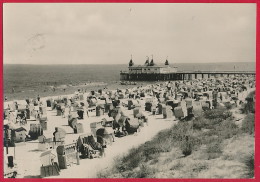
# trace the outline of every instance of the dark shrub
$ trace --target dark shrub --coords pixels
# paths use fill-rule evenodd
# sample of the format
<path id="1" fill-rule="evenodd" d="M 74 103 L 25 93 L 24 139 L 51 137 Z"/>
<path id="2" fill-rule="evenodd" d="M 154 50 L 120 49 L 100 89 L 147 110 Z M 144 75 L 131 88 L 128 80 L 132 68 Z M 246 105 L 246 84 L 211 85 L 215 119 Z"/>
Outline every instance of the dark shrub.
<path id="1" fill-rule="evenodd" d="M 227 102 L 224 104 L 226 108 L 227 109 L 229 110 L 233 108 L 232 104 L 229 102 Z"/>
<path id="2" fill-rule="evenodd" d="M 176 125 L 175 126 L 177 127 L 173 127 L 172 132 L 174 135 L 182 136 L 186 134 L 185 133 L 189 131 L 190 130 L 192 126 L 191 123 L 187 122 L 180 122 Z"/>
<path id="3" fill-rule="evenodd" d="M 221 122 L 219 126 L 216 128 L 218 136 L 223 139 L 227 139 L 232 137 L 236 135 L 237 135 L 237 134 L 239 130 L 238 126 L 235 124 L 233 120 L 226 120 L 222 122 Z"/>
<path id="4" fill-rule="evenodd" d="M 204 117 L 197 117 L 199 118 L 195 118 L 192 122 L 193 126 L 193 129 L 201 130 L 202 129 L 213 129 L 216 127 L 214 126 L 218 124 L 223 121 L 221 120 L 223 119 L 216 118 L 218 119 L 207 119 Z"/>
<path id="5" fill-rule="evenodd" d="M 251 134 L 254 134 L 255 130 L 255 114 L 251 113 L 249 113 L 244 119 L 242 122 L 242 126 L 241 128 L 242 132 Z"/>
<path id="6" fill-rule="evenodd" d="M 129 151 L 128 155 L 127 155 L 122 158 L 122 164 L 126 164 L 124 165 L 119 165 L 122 171 L 124 166 L 125 167 L 128 169 L 132 169 L 138 166 L 139 164 L 142 160 L 143 159 L 142 150 L 141 150 L 138 148 L 133 148 Z"/>
<path id="7" fill-rule="evenodd" d="M 182 142 L 181 147 L 182 153 L 185 157 L 191 154 L 192 152 L 193 147 L 192 138 L 191 140 L 190 136 L 185 136 Z"/>
<path id="8" fill-rule="evenodd" d="M 244 161 L 243 161 L 245 165 L 245 175 L 244 173 L 245 178 L 254 178 L 254 168 L 255 170 L 254 166 L 255 162 L 254 161 L 254 153 L 252 153 L 245 157 Z"/>
<path id="9" fill-rule="evenodd" d="M 193 128 L 199 130 L 201 130 L 203 128 L 207 128 L 210 123 L 210 121 L 209 120 L 204 118 L 205 117 L 200 116 L 200 117 L 195 118 L 192 123 L 193 123 Z"/>
<path id="10" fill-rule="evenodd" d="M 222 153 L 222 150 L 221 143 L 217 141 L 216 141 L 209 143 L 207 146 L 207 147 L 206 151 L 208 155 L 208 159 L 211 160 L 209 159 L 214 159 L 220 157 Z"/>
<path id="11" fill-rule="evenodd" d="M 230 117 L 232 116 L 232 112 L 228 111 L 225 107 L 220 107 L 215 109 L 209 110 L 204 112 L 204 115 L 206 119 L 219 119 L 221 122 L 221 120 L 225 120 Z"/>
<path id="12" fill-rule="evenodd" d="M 245 103 L 241 106 L 240 111 L 244 114 L 251 113 L 255 113 L 255 102 L 247 102 Z"/>
<path id="13" fill-rule="evenodd" d="M 251 91 L 253 92 L 250 92 L 246 98 L 246 103 L 244 103 L 240 109 L 242 113 L 246 114 L 249 113 L 255 113 L 255 103 L 254 99 L 255 95 L 255 91 Z"/>
<path id="14" fill-rule="evenodd" d="M 141 164 L 140 166 L 140 170 L 137 172 L 135 176 L 132 177 L 137 178 L 146 178 L 150 176 L 152 174 L 154 174 L 154 170 L 150 167 L 144 164 Z"/>
<path id="15" fill-rule="evenodd" d="M 160 150 L 160 152 L 170 152 L 172 148 L 173 148 L 175 144 L 174 143 L 173 138 L 169 138 L 170 137 L 166 138 L 160 138 L 157 140 L 156 147 L 158 147 Z"/>
<path id="16" fill-rule="evenodd" d="M 219 136 L 218 138 L 217 131 L 213 130 L 206 132 L 200 135 L 201 144 L 205 144 L 208 145 L 208 144 L 216 142 L 221 143 L 222 141 L 222 140 Z"/>
<path id="17" fill-rule="evenodd" d="M 163 152 L 159 147 L 151 146 L 145 146 L 145 148 L 143 150 L 143 156 L 145 161 L 148 161 L 158 157 L 161 152 Z"/>

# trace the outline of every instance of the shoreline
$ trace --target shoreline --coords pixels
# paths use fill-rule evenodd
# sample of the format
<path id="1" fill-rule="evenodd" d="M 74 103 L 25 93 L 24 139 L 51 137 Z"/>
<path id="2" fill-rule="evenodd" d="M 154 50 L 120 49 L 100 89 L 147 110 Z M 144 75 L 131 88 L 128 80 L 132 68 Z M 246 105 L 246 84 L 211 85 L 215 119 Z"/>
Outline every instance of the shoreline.
<path id="1" fill-rule="evenodd" d="M 27 91 L 23 92 L 11 93 L 4 94 L 4 97 L 7 96 L 7 101 L 4 101 L 4 103 L 9 103 L 9 102 L 25 100 L 28 96 L 29 99 L 36 98 L 38 95 L 39 94 L 41 98 L 54 97 L 60 96 L 63 95 L 70 95 L 72 94 L 79 89 L 83 89 L 84 92 L 82 93 L 88 93 L 93 90 L 103 89 L 105 87 L 109 90 L 124 89 L 130 88 L 129 89 L 140 86 L 144 86 L 149 84 L 153 84 L 156 82 L 136 82 L 136 85 L 122 85 L 121 86 L 120 81 L 115 81 L 111 82 L 106 82 L 108 83 L 102 82 L 90 82 L 93 83 L 99 83 L 95 85 L 84 85 L 81 83 L 77 85 L 67 87 L 65 91 L 61 88 L 62 85 L 57 86 L 55 92 L 49 90 L 46 92 L 40 91 L 42 92 L 37 92 L 37 90 L 33 91 L 34 92 Z"/>

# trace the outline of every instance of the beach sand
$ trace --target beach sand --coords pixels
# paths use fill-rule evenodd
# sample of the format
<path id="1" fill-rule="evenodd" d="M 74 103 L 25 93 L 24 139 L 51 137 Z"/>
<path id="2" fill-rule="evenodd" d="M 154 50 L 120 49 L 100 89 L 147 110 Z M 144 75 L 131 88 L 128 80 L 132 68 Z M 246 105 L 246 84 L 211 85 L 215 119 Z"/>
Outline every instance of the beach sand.
<path id="1" fill-rule="evenodd" d="M 125 153 L 130 149 L 148 141 L 160 131 L 167 128 L 171 127 L 176 122 L 175 118 L 167 119 L 163 119 L 161 114 L 155 116 L 150 113 L 143 111 L 148 115 L 149 121 L 149 125 L 147 126 L 141 127 L 141 131 L 136 135 L 129 135 L 125 137 L 119 138 L 116 137 L 112 145 L 106 148 L 106 154 L 104 158 L 84 159 L 80 160 L 80 165 L 73 165 L 67 169 L 61 170 L 60 176 L 55 177 L 58 178 L 95 178 L 97 173 L 97 172 L 110 166 L 113 162 L 116 157 Z M 39 141 L 35 140 L 24 143 L 19 143 L 15 148 L 15 163 L 17 164 L 18 174 L 17 178 L 40 178 L 40 167 L 41 165 L 40 156 L 42 152 L 38 150 L 38 142 Z M 48 134 L 51 137 L 55 127 L 59 127 L 63 128 L 67 132 L 66 139 L 66 144 L 72 143 L 72 142 L 77 140 L 80 134 L 73 134 L 73 129 L 68 126 L 68 119 L 60 116 L 56 116 L 56 110 L 51 111 L 49 107 L 47 111 L 48 122 L 47 131 L 44 131 L 44 134 Z M 89 112 L 89 118 L 85 115 L 83 120 L 78 120 L 78 122 L 83 124 L 84 128 L 84 133 L 91 133 L 90 127 L 90 123 L 99 121 L 104 117 L 102 116 L 97 117 L 95 112 Z M 123 111 L 129 116 L 133 115 L 133 110 L 129 110 L 123 107 Z M 30 124 L 34 123 L 38 123 L 38 121 L 28 120 L 27 126 L 24 126 L 28 132 Z M 9 155 L 14 153 L 13 148 L 9 148 Z M 121 102 L 127 103 L 127 99 L 122 99 Z M 144 107 L 144 100 L 140 100 L 141 103 Z M 48 97 L 42 99 L 44 102 Z M 55 150 L 51 151 L 56 154 Z M 84 93 L 84 97 L 88 96 Z M 51 176 L 50 178 L 54 178 L 55 176 Z M 56 163 L 58 158 L 55 158 Z M 22 100 L 17 102 L 23 102 Z"/>
<path id="2" fill-rule="evenodd" d="M 80 159 L 80 165 L 73 164 L 66 169 L 62 169 L 59 176 L 52 176 L 49 178 L 96 178 L 98 172 L 111 166 L 118 156 L 122 155 L 128 152 L 130 148 L 136 147 L 152 139 L 160 131 L 171 127 L 173 124 L 179 122 L 174 117 L 169 119 L 163 119 L 163 115 L 153 115 L 149 112 L 144 111 L 145 100 L 140 100 L 140 104 L 142 105 L 142 111 L 148 116 L 149 122 L 148 126 L 141 127 L 141 131 L 136 135 L 138 136 L 132 135 L 120 138 L 115 137 L 115 142 L 110 146 L 105 149 L 105 157 L 101 158 L 87 159 Z M 14 160 L 17 166 L 18 178 L 40 178 L 40 169 L 41 165 L 40 156 L 43 151 L 38 151 L 38 141 L 36 140 L 23 143 L 18 143 L 15 148 L 9 148 L 9 155 L 14 155 L 15 151 L 15 158 Z M 60 116 L 56 116 L 56 110 L 52 111 L 49 107 L 47 110 L 48 123 L 47 130 L 43 133 L 49 136 L 53 136 L 54 128 L 59 127 L 63 128 L 67 134 L 65 143 L 68 144 L 75 142 L 80 134 L 74 134 L 72 128 L 68 126 L 68 119 Z M 90 123 L 100 121 L 104 117 L 102 116 L 97 117 L 95 112 L 90 112 L 88 118 L 85 113 L 83 120 L 78 120 L 78 122 L 83 124 L 84 129 L 84 133 L 91 133 L 90 127 Z M 30 124 L 34 123 L 38 123 L 38 121 L 34 121 L 33 119 L 28 121 L 27 125 L 23 126 L 29 131 Z M 131 117 L 133 114 L 133 110 L 127 110 L 127 108 L 122 107 L 124 112 Z M 241 99 L 244 99 L 250 91 L 255 89 L 251 89 L 240 94 Z M 45 102 L 49 97 L 42 97 L 41 101 Z M 127 99 L 121 99 L 121 103 L 127 103 Z M 84 100 L 86 100 L 88 93 L 84 93 Z M 24 103 L 24 100 L 18 100 L 18 103 Z M 235 115 L 236 120 L 242 116 Z M 73 94 L 69 95 L 63 94 L 69 97 L 73 97 Z M 52 150 L 52 153 L 56 155 L 56 150 Z M 4 153 L 5 160 L 8 159 L 4 151 Z M 12 103 L 11 101 L 4 103 L 7 104 Z M 57 162 L 57 156 L 54 161 Z"/>

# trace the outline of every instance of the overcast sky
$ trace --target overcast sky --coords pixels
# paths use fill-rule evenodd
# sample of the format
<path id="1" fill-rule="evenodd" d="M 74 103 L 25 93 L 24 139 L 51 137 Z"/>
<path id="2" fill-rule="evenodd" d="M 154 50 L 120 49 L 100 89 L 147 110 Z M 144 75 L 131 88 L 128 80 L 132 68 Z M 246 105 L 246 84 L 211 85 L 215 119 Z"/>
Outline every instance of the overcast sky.
<path id="1" fill-rule="evenodd" d="M 178 63 L 199 62 L 205 63 L 212 62 L 237 62 L 255 61 L 256 38 L 256 8 L 255 4 L 125 4 L 127 3 L 119 4 L 93 4 L 88 3 L 76 4 L 72 3 L 64 4 L 51 4 L 47 3 L 39 4 L 34 4 L 26 3 L 22 4 L 10 3 L 4 3 L 4 63 L 35 64 L 125 64 L 129 62 L 130 56 L 132 53 L 135 64 L 143 64 L 147 56 L 153 56 L 156 63 L 163 63 L 168 55 L 169 63 L 178 62 Z"/>

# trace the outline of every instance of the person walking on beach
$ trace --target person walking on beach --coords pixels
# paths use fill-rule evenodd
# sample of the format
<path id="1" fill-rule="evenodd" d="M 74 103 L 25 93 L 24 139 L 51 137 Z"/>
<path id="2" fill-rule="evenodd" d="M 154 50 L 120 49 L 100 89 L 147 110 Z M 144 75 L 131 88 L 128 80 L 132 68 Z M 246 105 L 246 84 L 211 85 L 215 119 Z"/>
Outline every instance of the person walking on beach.
<path id="1" fill-rule="evenodd" d="M 28 97 L 26 98 L 26 102 L 29 106 L 30 102 L 30 101 Z"/>
<path id="2" fill-rule="evenodd" d="M 89 105 L 87 101 L 85 104 L 85 108 L 87 116 L 89 117 L 89 112 L 88 111 Z"/>
<path id="3" fill-rule="evenodd" d="M 40 96 L 38 94 L 37 99 L 39 102 L 40 100 Z"/>

